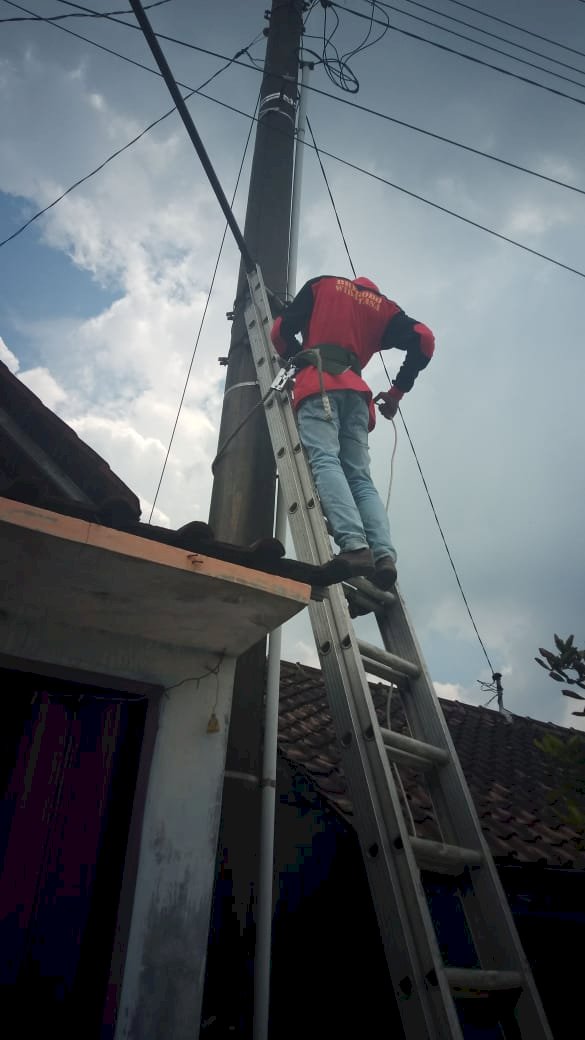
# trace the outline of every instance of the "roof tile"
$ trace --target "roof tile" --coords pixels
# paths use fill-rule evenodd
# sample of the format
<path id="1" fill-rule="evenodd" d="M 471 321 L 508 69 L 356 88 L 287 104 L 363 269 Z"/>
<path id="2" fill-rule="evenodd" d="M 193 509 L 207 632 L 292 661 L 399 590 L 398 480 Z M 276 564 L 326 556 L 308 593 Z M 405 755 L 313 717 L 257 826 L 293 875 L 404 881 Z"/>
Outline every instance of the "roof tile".
<path id="1" fill-rule="evenodd" d="M 567 729 L 518 716 L 512 716 L 511 722 L 495 711 L 457 701 L 440 701 L 475 803 L 484 833 L 494 856 L 520 862 L 585 868 L 585 851 L 577 833 L 558 814 L 549 799 L 567 777 L 536 745 L 536 741 L 549 731 L 566 737 Z M 306 666 L 282 663 L 279 742 L 282 754 L 313 781 L 316 788 L 338 812 L 351 820 L 352 806 L 338 751 L 321 673 Z M 419 836 L 436 839 L 440 837 L 429 796 L 418 775 L 411 770 L 402 769 L 400 773 L 412 818 Z M 387 685 L 373 682 L 370 687 L 379 721 L 386 726 Z M 391 725 L 397 730 L 406 731 L 406 721 L 398 697 L 393 697 L 391 705 Z"/>

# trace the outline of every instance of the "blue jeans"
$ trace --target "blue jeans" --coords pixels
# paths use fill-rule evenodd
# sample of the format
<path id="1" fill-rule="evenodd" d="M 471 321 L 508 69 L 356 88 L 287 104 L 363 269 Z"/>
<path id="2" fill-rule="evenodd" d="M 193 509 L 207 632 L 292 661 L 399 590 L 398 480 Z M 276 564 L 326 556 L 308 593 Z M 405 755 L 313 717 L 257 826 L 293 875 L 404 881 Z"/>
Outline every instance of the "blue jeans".
<path id="1" fill-rule="evenodd" d="M 326 420 L 321 395 L 310 396 L 301 402 L 297 414 L 301 441 L 306 451 L 324 512 L 328 520 L 333 536 L 341 551 L 351 551 L 369 546 L 376 561 L 387 555 L 396 560 L 396 552 L 392 544 L 388 519 L 384 506 L 370 476 L 370 461 L 368 445 L 368 407 L 363 396 L 354 390 L 328 391 L 332 412 L 332 420 Z"/>

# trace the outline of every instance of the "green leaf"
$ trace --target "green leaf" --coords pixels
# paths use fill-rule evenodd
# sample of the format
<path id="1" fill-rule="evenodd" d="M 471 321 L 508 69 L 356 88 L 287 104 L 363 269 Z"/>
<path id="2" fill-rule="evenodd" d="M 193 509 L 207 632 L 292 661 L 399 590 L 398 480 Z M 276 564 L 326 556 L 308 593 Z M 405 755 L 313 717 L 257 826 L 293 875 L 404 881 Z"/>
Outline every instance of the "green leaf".
<path id="1" fill-rule="evenodd" d="M 555 644 L 560 653 L 563 653 L 565 650 L 565 644 L 563 640 L 556 634 L 554 634 L 554 638 Z"/>
<path id="2" fill-rule="evenodd" d="M 571 690 L 563 690 L 562 693 L 564 695 L 571 698 L 581 700 L 581 701 L 585 700 L 585 697 L 584 697 L 576 692 Z"/>
<path id="3" fill-rule="evenodd" d="M 556 681 L 561 682 L 567 681 L 566 676 L 562 673 L 555 671 L 550 671 L 550 677 Z"/>

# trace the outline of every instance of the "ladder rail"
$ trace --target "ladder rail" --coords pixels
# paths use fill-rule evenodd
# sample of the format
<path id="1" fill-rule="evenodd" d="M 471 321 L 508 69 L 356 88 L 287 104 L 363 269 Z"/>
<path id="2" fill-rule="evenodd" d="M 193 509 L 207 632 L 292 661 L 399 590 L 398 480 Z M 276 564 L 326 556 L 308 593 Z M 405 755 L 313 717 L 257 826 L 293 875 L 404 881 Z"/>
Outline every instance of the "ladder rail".
<path id="1" fill-rule="evenodd" d="M 544 1012 L 461 767 L 446 722 L 398 589 L 384 599 L 359 581 L 358 594 L 376 603 L 376 617 L 386 652 L 356 640 L 342 584 L 330 587 L 322 602 L 310 601 L 309 609 L 343 767 L 354 805 L 355 821 L 390 974 L 407 1036 L 431 1040 L 463 1040 L 452 991 L 463 978 L 468 989 L 481 989 L 488 978 L 493 991 L 504 986 L 506 977 L 522 980 L 516 1005 L 517 1019 L 526 1040 L 553 1040 Z M 264 408 L 295 549 L 300 559 L 323 564 L 331 558 L 330 541 L 311 473 L 301 445 L 289 393 L 275 390 L 265 402 Z M 416 857 L 424 862 L 443 864 L 461 873 L 460 894 L 481 968 L 474 970 L 446 968 L 441 956 Z M 422 763 L 443 840 L 438 844 L 409 835 L 392 771 L 391 756 L 408 764 Z M 270 343 L 271 311 L 261 274 L 258 268 L 248 276 L 251 297 L 246 309 L 246 323 L 262 396 L 266 394 L 281 368 Z M 391 734 L 392 747 L 385 746 L 366 675 L 366 668 L 398 678 L 411 735 L 401 741 Z"/>
<path id="2" fill-rule="evenodd" d="M 375 710 L 341 586 L 331 586 L 323 602 L 310 601 L 309 612 L 317 644 L 337 739 L 343 755 L 344 771 L 350 785 L 358 834 L 390 973 L 403 1018 L 414 1035 L 435 1040 L 463 1040 L 416 864 L 376 717 Z M 329 538 L 320 508 L 308 506 L 308 498 L 318 502 L 308 464 L 302 452 L 294 450 L 299 438 L 288 395 L 275 395 L 264 407 L 295 548 L 300 557 L 325 562 L 331 558 Z M 262 395 L 266 393 L 279 367 L 268 346 L 267 331 L 270 310 L 261 278 L 250 278 L 252 301 L 246 311 L 246 322 Z M 406 851 L 399 859 L 393 854 L 395 841 Z M 420 950 L 430 951 L 423 961 Z M 289 411 L 294 425 L 287 419 Z"/>
<path id="3" fill-rule="evenodd" d="M 482 869 L 473 872 L 473 883 L 462 890 L 460 896 L 476 949 L 484 969 L 496 968 L 520 971 L 524 981 L 517 1005 L 517 1018 L 524 1037 L 551 1037 L 538 991 L 515 925 L 510 908 L 485 836 L 445 718 L 428 672 L 402 597 L 396 588 L 398 602 L 392 609 L 376 616 L 384 646 L 391 645 L 394 652 L 421 663 L 421 673 L 418 679 L 410 679 L 410 690 L 401 699 L 411 732 L 417 739 L 448 751 L 449 763 L 433 773 L 429 780 L 430 793 L 445 843 L 476 849 L 482 855 Z M 498 926 L 494 927 L 493 909 L 496 905 L 499 910 Z"/>

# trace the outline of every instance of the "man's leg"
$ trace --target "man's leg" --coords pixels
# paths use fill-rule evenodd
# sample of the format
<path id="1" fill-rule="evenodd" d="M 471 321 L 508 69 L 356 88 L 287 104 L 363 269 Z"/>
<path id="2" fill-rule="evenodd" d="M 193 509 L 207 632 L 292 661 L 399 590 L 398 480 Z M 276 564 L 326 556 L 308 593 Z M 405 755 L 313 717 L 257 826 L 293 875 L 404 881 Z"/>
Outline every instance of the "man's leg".
<path id="1" fill-rule="evenodd" d="M 340 461 L 353 497 L 360 515 L 367 540 L 376 562 L 386 557 L 396 561 L 397 554 L 392 542 L 387 514 L 381 499 L 370 476 L 370 461 L 368 445 L 368 407 L 363 396 L 354 391 L 346 391 L 344 401 L 340 403 Z"/>
<path id="2" fill-rule="evenodd" d="M 329 394 L 332 412 L 332 421 L 326 419 L 321 397 L 317 395 L 305 399 L 298 408 L 297 417 L 301 440 L 306 451 L 325 515 L 326 515 L 335 540 L 342 552 L 354 551 L 367 548 L 368 542 L 362 521 L 340 461 L 340 441 L 339 398 L 352 391 L 334 391 Z"/>

